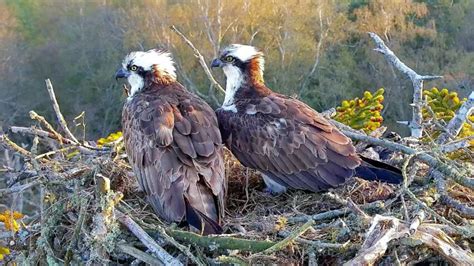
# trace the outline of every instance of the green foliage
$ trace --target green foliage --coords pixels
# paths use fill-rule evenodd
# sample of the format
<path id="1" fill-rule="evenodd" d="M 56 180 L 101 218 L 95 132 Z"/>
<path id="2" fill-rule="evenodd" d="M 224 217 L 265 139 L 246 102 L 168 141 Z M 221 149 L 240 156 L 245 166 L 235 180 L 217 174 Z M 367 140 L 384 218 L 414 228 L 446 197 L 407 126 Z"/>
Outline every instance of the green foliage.
<path id="1" fill-rule="evenodd" d="M 438 0 L 422 1 L 406 0 L 402 6 L 396 1 L 366 0 L 322 1 L 300 0 L 276 1 L 249 0 L 244 2 L 235 0 L 183 1 L 89 1 L 7 0 L 0 3 L 0 14 L 3 20 L 0 29 L 0 97 L 0 127 L 29 122 L 28 111 L 32 109 L 45 114 L 47 119 L 54 118 L 43 81 L 47 77 L 52 81 L 65 118 L 71 118 L 82 112 L 86 111 L 87 139 L 95 138 L 120 129 L 121 88 L 112 77 L 127 51 L 160 47 L 170 49 L 176 61 L 179 81 L 192 91 L 197 92 L 214 107 L 218 106 L 224 96 L 209 88 L 210 83 L 190 50 L 182 40 L 169 30 L 169 25 L 176 25 L 194 44 L 209 62 L 228 43 L 249 43 L 260 48 L 266 54 L 265 79 L 268 85 L 277 92 L 297 96 L 314 108 L 321 110 L 336 106 L 343 98 L 352 98 L 364 92 L 353 88 L 384 87 L 386 92 L 385 124 L 395 126 L 393 121 L 406 119 L 412 115 L 407 105 L 411 100 L 410 83 L 391 68 L 383 58 L 372 50 L 373 44 L 367 37 L 366 31 L 377 32 L 407 65 L 414 66 L 417 73 L 444 74 L 444 86 L 455 88 L 462 95 L 466 95 L 474 87 L 472 63 L 474 59 L 474 12 L 474 1 L 464 0 L 454 1 Z M 215 71 L 216 78 L 224 85 L 223 71 Z"/>
<path id="2" fill-rule="evenodd" d="M 97 145 L 100 147 L 105 146 L 109 146 L 113 144 L 115 142 L 122 138 L 122 132 L 120 131 L 117 132 L 109 134 L 106 138 L 101 138 L 97 140 Z"/>
<path id="3" fill-rule="evenodd" d="M 466 100 L 466 98 L 460 100 L 457 93 L 444 88 L 440 90 L 434 87 L 430 90 L 424 90 L 424 96 L 426 97 L 428 105 L 433 112 L 435 116 L 434 118 L 442 121 L 445 123 L 447 123 L 454 117 L 456 112 Z M 471 136 L 474 136 L 474 127 L 470 125 L 474 124 L 474 114 L 471 114 L 468 118 L 471 124 L 465 122 L 457 138 L 460 139 Z M 438 128 L 434 127 L 432 128 L 428 128 L 427 130 L 433 137 L 437 137 L 442 131 Z M 426 108 L 422 110 L 423 112 L 423 118 L 433 118 L 433 114 Z M 474 140 L 471 141 L 471 146 L 474 146 Z"/>
<path id="4" fill-rule="evenodd" d="M 21 31 L 26 40 L 33 43 L 37 43 L 45 37 L 37 33 L 41 32 L 39 28 L 42 23 L 38 23 L 41 18 L 39 5 L 38 1 L 34 0 L 7 0 L 6 3 L 12 10 L 16 17 L 19 24 L 18 30 Z"/>
<path id="5" fill-rule="evenodd" d="M 424 95 L 427 99 L 427 103 L 434 112 L 436 114 L 436 118 L 447 122 L 454 117 L 456 109 L 459 109 L 463 102 L 459 98 L 456 92 L 449 92 L 448 89 L 444 88 L 441 90 L 439 90 L 435 87 L 430 90 L 425 90 Z M 424 109 L 422 114 L 426 117 L 432 117 L 431 113 L 428 112 L 428 110 Z"/>
<path id="6" fill-rule="evenodd" d="M 383 119 L 380 112 L 383 108 L 384 94 L 384 89 L 382 87 L 373 94 L 365 90 L 364 95 L 361 99 L 357 98 L 350 100 L 343 100 L 340 106 L 336 108 L 337 113 L 334 119 L 355 129 L 361 129 L 368 133 L 376 129 L 381 126 Z"/>
<path id="7" fill-rule="evenodd" d="M 9 255 L 10 253 L 10 249 L 7 247 L 5 246 L 1 246 L 0 244 L 0 261 L 4 259 L 5 255 Z"/>

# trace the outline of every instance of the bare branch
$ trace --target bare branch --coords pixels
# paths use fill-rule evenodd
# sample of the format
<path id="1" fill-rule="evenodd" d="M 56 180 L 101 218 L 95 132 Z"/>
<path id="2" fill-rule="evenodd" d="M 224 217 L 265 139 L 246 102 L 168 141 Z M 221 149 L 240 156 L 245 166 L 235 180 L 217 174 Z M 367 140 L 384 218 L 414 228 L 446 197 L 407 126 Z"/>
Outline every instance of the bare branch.
<path id="1" fill-rule="evenodd" d="M 61 144 L 62 142 L 62 136 L 52 127 L 50 123 L 46 121 L 46 119 L 35 112 L 36 111 L 31 110 L 29 113 L 31 119 L 37 120 L 46 127 L 47 130 L 56 136 L 56 138 Z"/>
<path id="2" fill-rule="evenodd" d="M 28 151 L 19 146 L 14 142 L 10 140 L 7 136 L 2 134 L 1 136 L 0 134 L 0 142 L 2 142 L 4 143 L 14 151 L 18 152 L 20 154 L 25 157 L 30 157 L 32 156 L 31 152 Z"/>
<path id="3" fill-rule="evenodd" d="M 289 234 L 286 238 L 267 249 L 261 252 L 264 254 L 271 254 L 284 248 L 287 246 L 294 240 L 303 234 L 314 224 L 314 220 L 309 220 L 297 230 Z"/>
<path id="4" fill-rule="evenodd" d="M 342 132 L 347 136 L 354 140 L 367 142 L 375 145 L 382 146 L 391 150 L 396 151 L 402 152 L 406 154 L 416 154 L 418 158 L 424 161 L 444 174 L 450 177 L 454 180 L 460 184 L 470 188 L 474 188 L 474 179 L 470 178 L 463 174 L 457 169 L 426 153 L 417 154 L 418 151 L 414 149 L 404 145 L 383 139 L 379 139 L 375 138 L 352 131 L 348 130 L 342 129 Z"/>
<path id="5" fill-rule="evenodd" d="M 467 138 L 457 141 L 446 144 L 440 146 L 440 151 L 443 153 L 448 153 L 456 151 L 460 149 L 467 148 L 471 146 L 470 143 L 471 139 L 473 139 L 474 137 L 474 136 L 472 137 Z"/>
<path id="6" fill-rule="evenodd" d="M 169 236 L 164 228 L 160 226 L 157 226 L 157 231 L 159 234 L 161 238 L 162 238 L 174 246 L 184 254 L 194 263 L 199 266 L 204 266 L 204 265 L 190 250 L 190 249 L 183 245 L 182 245 L 176 241 L 173 237 Z"/>
<path id="7" fill-rule="evenodd" d="M 78 238 L 84 223 L 85 219 L 87 215 L 87 209 L 89 205 L 89 199 L 85 197 L 83 197 L 79 200 L 81 200 L 81 205 L 77 222 L 68 246 L 65 257 L 65 265 L 70 265 L 70 263 L 73 257 L 73 250 L 74 248 L 77 244 Z"/>
<path id="8" fill-rule="evenodd" d="M 438 76 L 420 75 L 406 65 L 387 47 L 382 39 L 375 33 L 369 32 L 369 36 L 373 39 L 377 46 L 374 50 L 384 55 L 387 61 L 390 63 L 401 72 L 409 77 L 412 82 L 413 88 L 414 90 L 412 108 L 413 106 L 412 120 L 408 124 L 411 131 L 411 136 L 417 138 L 421 138 L 423 132 L 422 123 L 422 99 L 423 81 L 427 80 L 432 80 L 442 78 L 442 76 Z"/>
<path id="9" fill-rule="evenodd" d="M 353 209 L 346 207 L 344 208 L 338 209 L 320 213 L 313 215 L 308 215 L 289 217 L 288 220 L 289 223 L 305 222 L 309 220 L 319 221 L 329 219 L 333 219 L 347 214 L 352 212 L 354 210 Z M 362 209 L 367 210 L 381 209 L 384 207 L 384 203 L 381 201 L 376 201 L 374 202 L 368 203 L 360 206 Z"/>
<path id="10" fill-rule="evenodd" d="M 409 195 L 412 200 L 419 206 L 423 208 L 440 221 L 446 224 L 454 229 L 460 233 L 470 237 L 474 236 L 474 232 L 473 231 L 456 225 L 447 219 L 443 216 L 439 214 L 429 207 L 423 202 L 417 198 L 415 194 L 409 190 L 406 190 L 407 195 Z"/>
<path id="11" fill-rule="evenodd" d="M 25 185 L 14 186 L 10 188 L 0 189 L 0 197 L 2 197 L 9 194 L 15 193 L 19 193 L 37 185 L 38 185 L 44 182 L 43 181 L 39 179 L 36 179 L 31 182 L 24 184 Z"/>
<path id="12" fill-rule="evenodd" d="M 316 71 L 320 61 L 320 54 L 322 45 L 329 32 L 329 26 L 324 32 L 323 30 L 322 11 L 323 10 L 319 9 L 319 21 L 320 31 L 319 39 L 316 50 L 316 54 L 314 63 L 311 69 L 304 79 L 300 87 L 299 94 L 299 96 L 301 96 L 305 90 L 308 82 L 311 77 L 312 76 L 313 76 Z"/>
<path id="13" fill-rule="evenodd" d="M 168 235 L 179 241 L 198 246 L 204 247 L 208 247 L 212 246 L 214 248 L 224 250 L 228 249 L 233 250 L 247 251 L 254 252 L 260 252 L 269 248 L 276 243 L 268 240 L 253 240 L 215 235 L 202 236 L 195 233 L 179 230 L 171 229 L 167 229 L 166 231 Z"/>
<path id="14" fill-rule="evenodd" d="M 373 265 L 386 251 L 388 247 L 388 244 L 391 240 L 396 239 L 402 236 L 401 232 L 402 230 L 401 221 L 395 218 L 376 215 L 373 219 L 370 227 L 366 235 L 366 238 L 362 246 L 358 255 L 353 259 L 345 263 L 344 265 Z"/>
<path id="15" fill-rule="evenodd" d="M 346 249 L 350 244 L 350 242 L 348 241 L 344 243 L 340 244 L 341 243 L 332 243 L 324 242 L 316 240 L 311 240 L 299 237 L 298 236 L 295 240 L 295 241 L 312 247 L 316 249 L 337 249 L 335 250 L 342 249 Z M 283 231 L 278 233 L 278 235 L 283 237 L 287 237 L 292 233 L 287 231 Z"/>
<path id="16" fill-rule="evenodd" d="M 439 225 L 427 224 L 421 224 L 422 220 L 419 216 L 420 221 L 412 223 L 411 225 L 416 225 L 417 230 L 410 234 L 410 225 L 394 217 L 377 215 L 372 219 L 372 224 L 367 233 L 366 238 L 357 256 L 343 265 L 372 265 L 383 256 L 388 248 L 390 241 L 408 236 L 411 240 L 419 241 L 438 252 L 446 259 L 455 265 L 472 265 L 474 258 L 472 252 L 464 250 L 455 243 L 454 240 L 447 235 L 437 227 Z"/>
<path id="17" fill-rule="evenodd" d="M 365 213 L 362 209 L 349 198 L 347 198 L 347 203 L 348 207 L 352 210 L 352 212 L 356 214 L 363 219 L 363 221 L 367 222 L 371 220 L 370 219 L 371 217 Z"/>
<path id="18" fill-rule="evenodd" d="M 59 123 L 62 129 L 68 137 L 70 139 L 75 143 L 79 143 L 79 142 L 69 129 L 65 120 L 60 110 L 59 105 L 57 101 L 53 87 L 51 82 L 49 78 L 45 80 L 47 90 L 51 101 L 53 106 L 53 108 Z"/>
<path id="19" fill-rule="evenodd" d="M 69 146 L 61 149 L 55 150 L 54 150 L 38 155 L 35 157 L 33 158 L 36 160 L 40 159 L 44 157 L 48 157 L 56 154 L 61 153 L 67 152 L 75 149 L 79 149 L 75 146 Z"/>
<path id="20" fill-rule="evenodd" d="M 421 225 L 412 238 L 420 241 L 427 246 L 441 254 L 445 259 L 453 265 L 474 265 L 474 256 L 472 252 L 463 249 L 456 244 L 454 240 L 441 230 L 430 224 Z"/>
<path id="21" fill-rule="evenodd" d="M 437 144 L 444 144 L 449 140 L 450 136 L 454 137 L 458 135 L 464 123 L 468 118 L 470 114 L 474 108 L 474 90 L 469 96 L 466 102 L 463 103 L 463 104 L 456 113 L 456 115 L 451 119 L 446 128 L 446 132 L 442 133 L 437 140 Z"/>
<path id="22" fill-rule="evenodd" d="M 329 109 L 324 111 L 320 113 L 320 114 L 329 119 L 336 114 L 336 110 L 335 108 L 331 108 Z"/>
<path id="23" fill-rule="evenodd" d="M 43 138 L 47 138 L 60 142 L 60 141 L 57 136 L 50 132 L 34 128 L 32 128 L 12 126 L 10 129 L 13 133 L 33 135 L 34 136 L 38 136 Z M 61 141 L 64 143 L 73 145 L 77 147 L 82 152 L 86 154 L 106 152 L 109 150 L 107 147 L 100 148 L 98 147 L 92 147 L 92 146 L 74 142 L 73 140 L 66 138 L 63 136 L 61 136 Z"/>
<path id="24" fill-rule="evenodd" d="M 215 87 L 225 94 L 225 90 L 222 87 L 215 79 L 212 75 L 210 70 L 206 63 L 204 58 L 197 48 L 196 48 L 190 40 L 186 38 L 186 36 L 182 33 L 173 25 L 171 28 L 174 32 L 178 34 L 185 42 L 194 52 L 195 57 L 198 58 L 200 64 L 204 70 L 208 78 Z"/>
<path id="25" fill-rule="evenodd" d="M 455 209 L 461 213 L 461 215 L 467 218 L 474 218 L 474 208 L 469 206 L 468 205 L 467 203 L 463 203 L 449 196 L 446 190 L 446 182 L 444 178 L 443 174 L 438 171 L 434 170 L 431 174 L 434 178 L 436 183 L 437 190 L 440 195 L 440 200 L 445 204 Z"/>
<path id="26" fill-rule="evenodd" d="M 124 244 L 118 244 L 117 247 L 120 251 L 134 257 L 139 260 L 144 262 L 150 265 L 165 265 L 159 260 L 155 258 L 151 255 L 136 248 L 130 245 Z"/>
<path id="27" fill-rule="evenodd" d="M 149 250 L 155 254 L 160 261 L 165 265 L 184 265 L 180 261 L 173 257 L 168 253 L 151 238 L 139 225 L 128 216 L 124 214 L 117 210 L 115 210 L 118 220 L 132 232 Z"/>

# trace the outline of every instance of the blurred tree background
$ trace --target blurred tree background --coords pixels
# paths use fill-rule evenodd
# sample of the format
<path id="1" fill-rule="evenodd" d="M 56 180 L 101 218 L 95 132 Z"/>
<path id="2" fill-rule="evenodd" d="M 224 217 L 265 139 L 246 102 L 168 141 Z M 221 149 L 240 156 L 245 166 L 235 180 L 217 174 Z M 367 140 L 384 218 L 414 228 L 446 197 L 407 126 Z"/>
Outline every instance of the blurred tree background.
<path id="1" fill-rule="evenodd" d="M 159 47 L 169 49 L 174 55 L 178 69 L 180 82 L 207 100 L 215 108 L 224 98 L 210 84 L 189 48 L 168 27 L 175 24 L 196 46 L 209 61 L 228 43 L 250 44 L 261 48 L 266 55 L 266 82 L 273 90 L 298 97 L 320 111 L 340 104 L 341 100 L 361 96 L 364 90 L 375 91 L 381 87 L 385 88 L 385 107 L 382 114 L 391 130 L 407 132 L 403 126 L 395 125 L 395 120 L 410 120 L 412 89 L 410 81 L 390 66 L 381 55 L 371 50 L 374 46 L 366 31 L 375 31 L 402 60 L 420 74 L 445 75 L 443 80 L 427 83 L 424 88 L 447 87 L 465 97 L 474 86 L 474 0 L 434 0 L 422 1 L 400 0 L 284 0 L 158 0 L 138 1 L 116 0 L 68 0 L 0 0 L 0 130 L 12 125 L 30 125 L 28 110 L 34 110 L 52 120 L 52 111 L 43 79 L 51 78 L 64 114 L 70 122 L 84 110 L 87 138 L 94 139 L 120 129 L 121 108 L 124 99 L 121 85 L 114 80 L 114 74 L 125 54 L 133 50 L 141 50 Z M 225 77 L 217 70 L 215 74 L 221 82 Z"/>

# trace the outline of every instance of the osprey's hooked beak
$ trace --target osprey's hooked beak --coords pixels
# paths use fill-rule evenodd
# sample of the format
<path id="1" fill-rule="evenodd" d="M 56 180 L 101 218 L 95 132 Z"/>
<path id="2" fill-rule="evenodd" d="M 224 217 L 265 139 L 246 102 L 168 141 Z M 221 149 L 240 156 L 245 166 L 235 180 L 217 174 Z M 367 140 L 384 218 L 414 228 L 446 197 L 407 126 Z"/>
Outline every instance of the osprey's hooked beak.
<path id="1" fill-rule="evenodd" d="M 224 64 L 223 63 L 219 58 L 214 58 L 216 59 L 213 59 L 211 63 L 211 67 L 220 67 Z"/>
<path id="2" fill-rule="evenodd" d="M 126 70 L 127 69 L 121 68 L 120 69 L 119 68 L 115 74 L 116 81 L 117 80 L 120 78 L 126 78 L 131 74 Z"/>

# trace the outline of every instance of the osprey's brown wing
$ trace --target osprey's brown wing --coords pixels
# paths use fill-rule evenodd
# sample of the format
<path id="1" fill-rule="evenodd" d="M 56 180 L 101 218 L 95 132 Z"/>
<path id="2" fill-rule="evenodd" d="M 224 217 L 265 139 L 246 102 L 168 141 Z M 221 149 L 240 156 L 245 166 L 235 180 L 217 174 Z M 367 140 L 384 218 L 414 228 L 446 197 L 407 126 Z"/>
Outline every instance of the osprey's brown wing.
<path id="1" fill-rule="evenodd" d="M 140 94 L 125 104 L 122 119 L 124 139 L 128 156 L 141 188 L 146 192 L 149 202 L 160 216 L 171 222 L 181 222 L 186 215 L 186 220 L 194 226 L 200 229 L 199 225 L 192 224 L 198 215 L 205 220 L 197 222 L 205 223 L 207 218 L 219 223 L 224 210 L 224 198 L 226 187 L 224 172 L 223 149 L 217 123 L 217 119 L 213 110 L 202 100 L 187 92 L 182 92 L 178 94 L 156 95 Z M 211 228 L 207 227 L 203 229 L 205 233 L 216 233 Z"/>
<path id="2" fill-rule="evenodd" d="M 237 113 L 220 109 L 217 112 L 222 135 L 226 144 L 239 161 L 247 166 L 258 170 L 278 183 L 286 187 L 315 191 L 334 187 L 343 182 L 354 174 L 354 169 L 361 164 L 350 139 L 345 136 L 318 113 L 302 102 L 282 95 L 272 94 L 257 101 L 253 100 L 237 103 Z"/>

